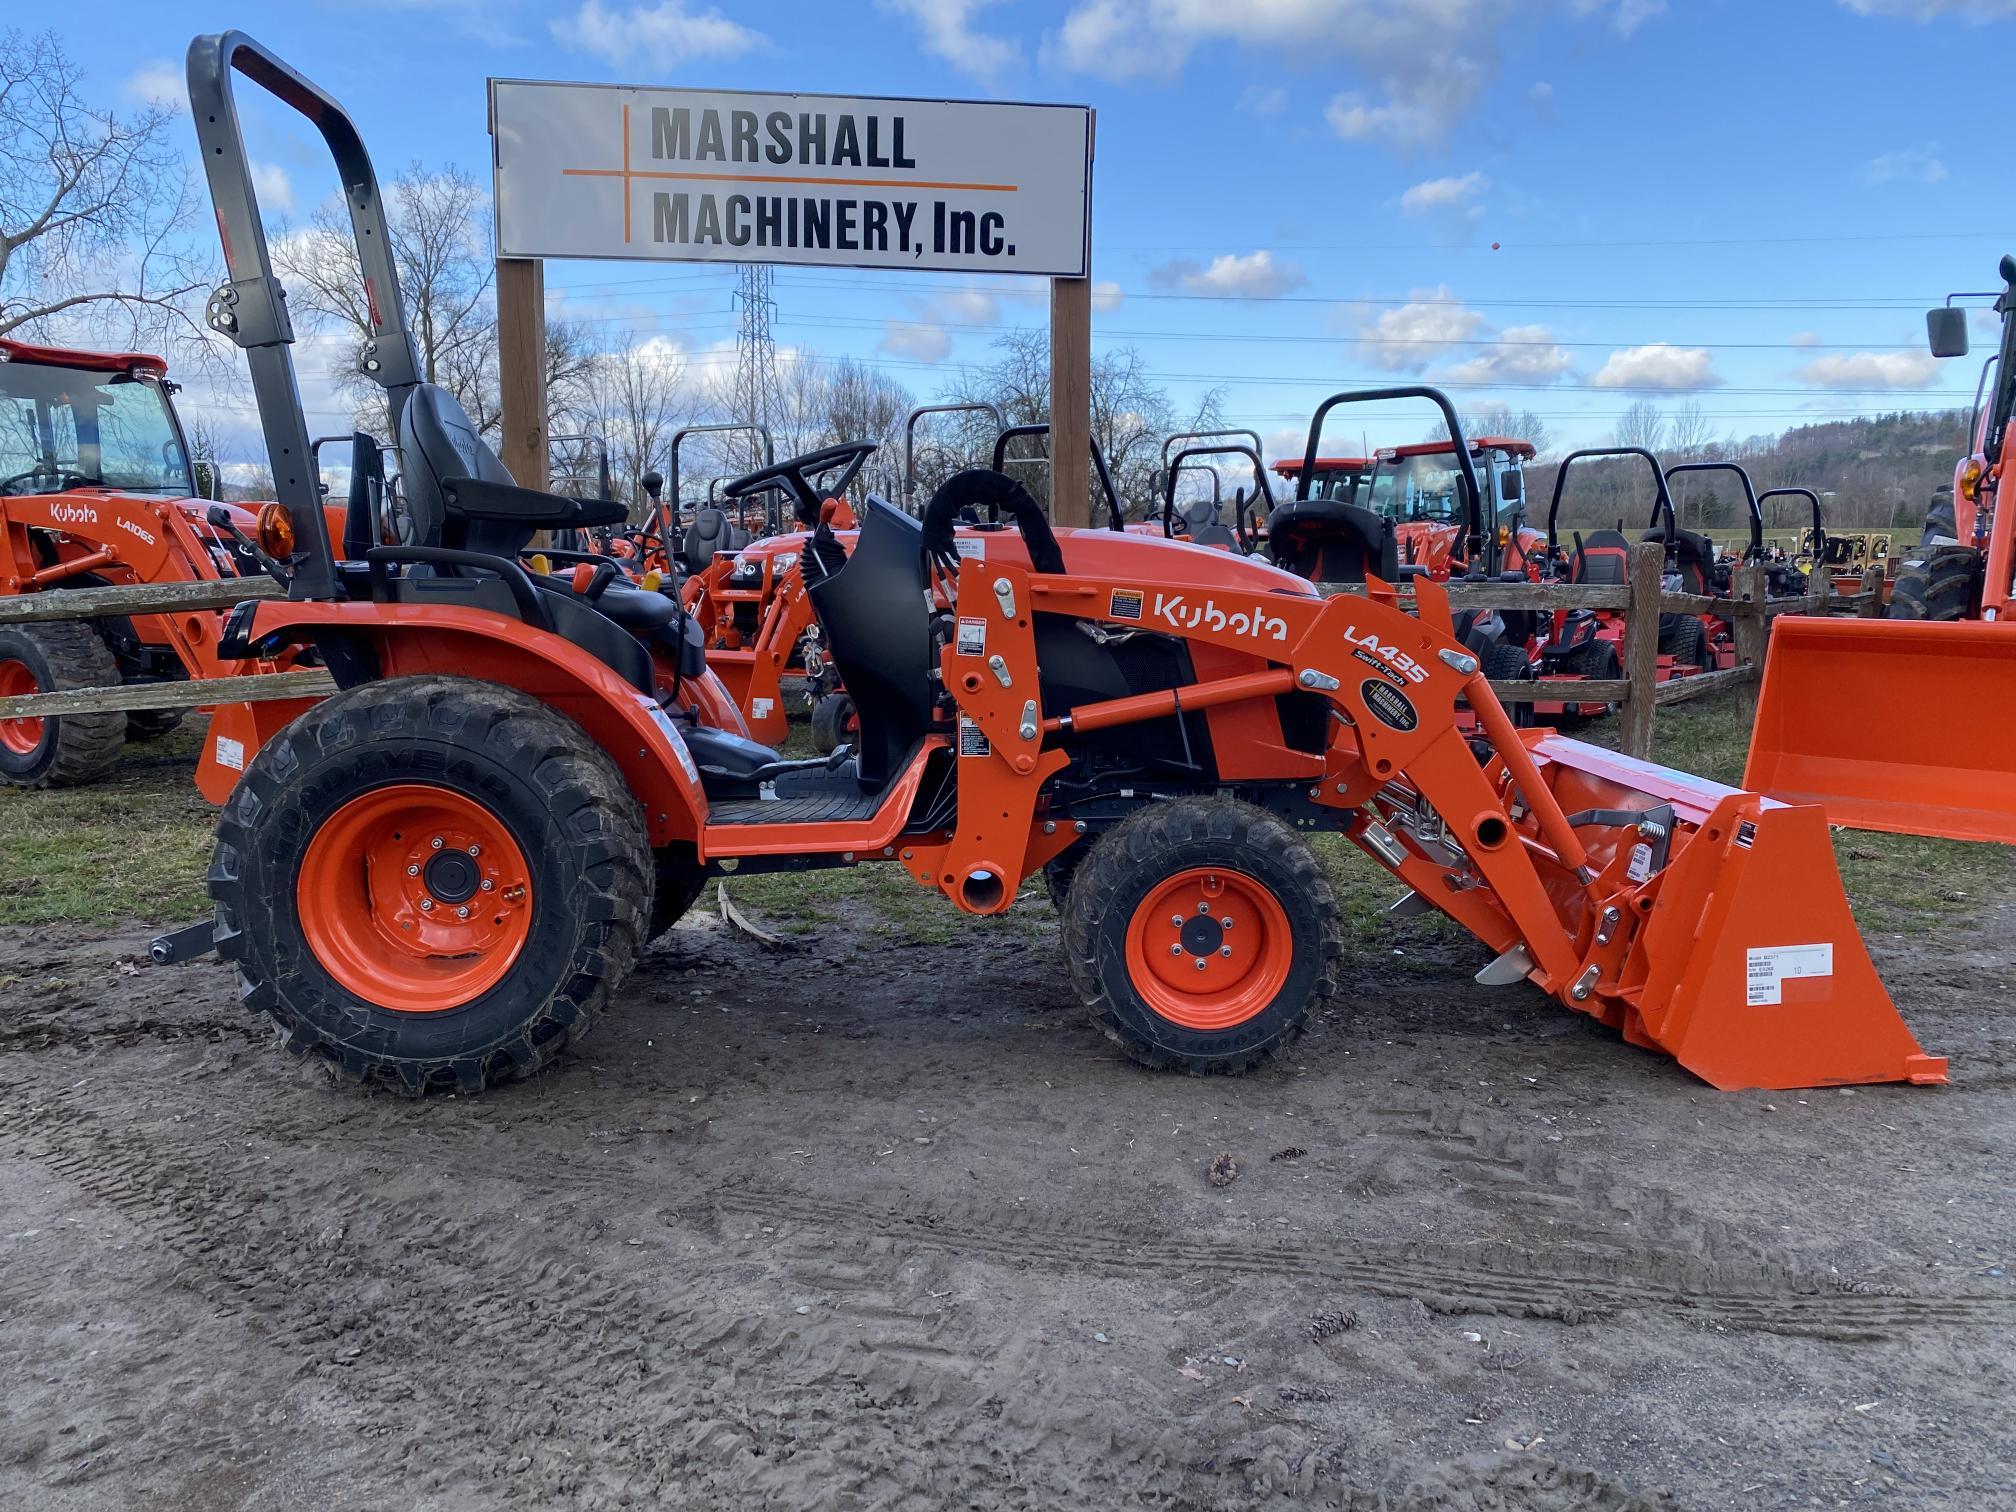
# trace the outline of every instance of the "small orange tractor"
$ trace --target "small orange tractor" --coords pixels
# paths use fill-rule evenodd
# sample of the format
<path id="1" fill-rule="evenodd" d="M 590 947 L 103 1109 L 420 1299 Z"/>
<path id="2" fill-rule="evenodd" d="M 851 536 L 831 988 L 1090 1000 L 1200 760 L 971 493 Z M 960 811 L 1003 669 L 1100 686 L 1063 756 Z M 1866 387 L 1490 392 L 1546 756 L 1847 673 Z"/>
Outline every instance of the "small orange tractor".
<path id="1" fill-rule="evenodd" d="M 231 643 L 323 647 L 341 688 L 262 748 L 220 818 L 209 876 L 215 947 L 239 969 L 245 1006 L 274 1020 L 286 1047 L 349 1078 L 412 1094 L 508 1083 L 553 1062 L 615 1002 L 642 949 L 717 873 L 882 866 L 968 915 L 1002 914 L 1032 876 L 1062 858 L 1062 981 L 1100 1031 L 1142 1064 L 1200 1074 L 1245 1071 L 1289 1047 L 1355 967 L 1339 903 L 1309 835 L 1340 834 L 1398 879 L 1402 912 L 1438 910 L 1478 938 L 1484 986 L 1531 984 L 1519 1012 L 1558 1000 L 1726 1088 L 1943 1081 L 1946 1063 L 1921 1051 L 1876 976 L 1835 871 L 1824 816 L 1512 724 L 1452 626 L 1446 592 L 1421 577 L 1415 616 L 1372 573 L 1337 598 L 1260 560 L 1123 531 L 1054 529 L 1024 487 L 998 470 L 968 469 L 943 483 L 916 520 L 870 493 L 850 552 L 822 517 L 803 548 L 800 576 L 860 720 L 849 752 L 793 761 L 673 701 L 623 608 L 518 565 L 530 532 L 582 524 L 589 504 L 511 486 L 447 394 L 419 379 L 383 231 L 382 200 L 360 138 L 338 103 L 247 37 L 230 33 L 191 45 L 190 96 L 235 297 L 217 328 L 249 352 L 255 395 L 275 450 L 307 449 L 286 325 L 229 88 L 235 72 L 310 118 L 336 153 L 365 274 L 379 290 L 371 372 L 397 417 L 419 543 L 338 560 L 305 469 L 278 479 L 299 535 L 287 599 L 245 604 L 232 618 Z M 811 501 L 822 452 L 738 479 L 730 495 L 777 477 Z M 1458 443 L 1466 517 L 1477 517 L 1475 467 Z M 959 518 L 984 514 L 981 551 L 965 550 Z"/>
<path id="2" fill-rule="evenodd" d="M 87 352 L 0 340 L 0 597 L 120 585 L 156 585 L 258 576 L 292 545 L 270 529 L 276 517 L 201 498 L 162 359 L 144 354 Z M 276 659 L 221 651 L 222 610 L 203 610 L 0 625 L 0 696 L 252 674 L 299 664 L 296 653 Z M 0 782 L 29 787 L 78 785 L 100 779 L 115 765 L 127 738 L 158 738 L 181 721 L 180 710 L 0 719 Z M 253 751 L 311 702 L 291 701 L 218 706 L 198 769 L 198 787 L 215 803 L 226 797 Z"/>
<path id="3" fill-rule="evenodd" d="M 2016 483 L 2016 259 L 2003 257 L 1994 308 L 2001 321 L 2001 345 L 1984 369 L 1967 453 L 1957 461 L 1951 495 L 1941 492 L 1926 520 L 1922 542 L 1897 570 L 1883 619 L 1794 617 L 1773 626 L 1745 781 L 1791 800 L 1823 804 L 1832 822 L 1854 828 L 2016 844 L 2016 750 L 2000 717 L 2016 697 L 2016 515 L 2003 497 Z M 1967 311 L 1953 304 L 1958 295 L 1927 315 L 1930 350 L 1938 358 L 1964 357 L 1969 349 Z"/>

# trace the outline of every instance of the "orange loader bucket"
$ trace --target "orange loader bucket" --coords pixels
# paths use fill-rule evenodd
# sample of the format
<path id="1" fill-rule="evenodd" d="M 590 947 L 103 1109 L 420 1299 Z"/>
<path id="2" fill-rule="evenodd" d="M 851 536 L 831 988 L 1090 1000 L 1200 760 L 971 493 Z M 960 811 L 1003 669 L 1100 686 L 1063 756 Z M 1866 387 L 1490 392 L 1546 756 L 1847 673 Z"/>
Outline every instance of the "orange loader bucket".
<path id="1" fill-rule="evenodd" d="M 2016 622 L 1940 622 L 1784 617 L 1773 626 L 1743 786 L 1789 803 L 1821 805 L 1829 823 L 1859 829 L 2016 844 Z"/>

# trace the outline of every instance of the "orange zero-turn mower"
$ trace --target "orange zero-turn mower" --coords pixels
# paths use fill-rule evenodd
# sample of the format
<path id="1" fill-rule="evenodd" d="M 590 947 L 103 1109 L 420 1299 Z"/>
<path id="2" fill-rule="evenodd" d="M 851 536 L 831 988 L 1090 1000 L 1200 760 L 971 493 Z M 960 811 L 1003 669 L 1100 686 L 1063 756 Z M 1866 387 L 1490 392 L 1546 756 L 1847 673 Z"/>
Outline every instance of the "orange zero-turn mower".
<path id="1" fill-rule="evenodd" d="M 255 576 L 293 548 L 278 514 L 211 501 L 200 495 L 163 360 L 146 354 L 87 352 L 0 340 L 0 560 L 0 598 L 114 586 L 162 585 Z M 113 686 L 195 680 L 295 669 L 295 658 L 224 654 L 220 647 L 223 610 L 198 610 L 0 625 L 0 697 Z M 116 763 L 127 738 L 154 739 L 178 725 L 182 710 L 0 718 L 0 784 L 31 787 L 82 785 L 103 777 Z M 258 745 L 313 700 L 216 706 L 197 772 L 198 787 L 212 802 L 222 802 Z M 337 507 L 331 527 L 342 534 L 347 513 Z"/>
<path id="2" fill-rule="evenodd" d="M 329 662 L 344 686 L 265 746 L 221 815 L 211 872 L 215 942 L 293 1051 L 407 1093 L 508 1082 L 554 1059 L 607 1007 L 642 947 L 716 871 L 887 865 L 971 915 L 1006 911 L 1026 878 L 1068 853 L 1061 928 L 1069 986 L 1104 1032 L 1142 1063 L 1200 1073 L 1245 1070 L 1291 1043 L 1349 969 L 1338 903 L 1306 836 L 1341 832 L 1406 884 L 1406 909 L 1439 909 L 1478 936 L 1489 955 L 1480 983 L 1529 983 L 1726 1088 L 1944 1078 L 1944 1062 L 1922 1054 L 1877 980 L 1834 871 L 1823 816 L 1513 725 L 1451 629 L 1446 594 L 1427 582 L 1411 617 L 1383 581 L 1341 598 L 1253 559 L 1123 532 L 1052 529 L 1025 489 L 1002 473 L 974 469 L 946 481 L 917 520 L 870 495 L 852 554 L 817 528 L 802 561 L 808 594 L 861 717 L 858 745 L 841 758 L 798 763 L 666 706 L 623 648 L 637 644 L 589 603 L 514 589 L 509 557 L 446 553 L 425 559 L 460 587 L 451 597 L 387 556 L 371 576 L 338 570 L 327 551 L 297 567 L 294 597 L 241 608 L 244 637 L 345 648 Z M 238 301 L 230 333 L 251 356 L 260 411 L 280 453 L 304 437 L 288 346 L 226 84 L 236 69 L 312 118 L 335 150 L 381 312 L 400 310 L 369 161 L 340 107 L 246 37 L 199 38 L 190 51 L 191 97 Z M 485 518 L 544 519 L 547 496 L 448 478 L 444 487 Z M 437 402 L 414 374 L 403 330 L 373 333 L 392 409 Z M 960 553 L 954 522 L 966 507 L 1012 520 L 977 557 Z M 312 484 L 281 467 L 282 505 L 313 512 Z M 1475 709 L 1480 736 L 1458 731 L 1457 700 Z"/>
<path id="3" fill-rule="evenodd" d="M 2016 747 L 2008 712 L 2016 703 L 2016 511 L 2001 507 L 2001 494 L 2016 472 L 2016 258 L 2004 257 L 1995 308 L 2002 321 L 2001 345 L 1977 413 L 1970 453 L 1958 462 L 1949 515 L 1942 497 L 1923 540 L 1897 572 L 1884 619 L 1781 617 L 1772 627 L 1745 782 L 1790 801 L 1823 805 L 1830 822 L 1853 828 L 2016 844 Z M 1966 311 L 1950 304 L 1927 314 L 1932 355 L 1953 358 L 1968 352 Z"/>

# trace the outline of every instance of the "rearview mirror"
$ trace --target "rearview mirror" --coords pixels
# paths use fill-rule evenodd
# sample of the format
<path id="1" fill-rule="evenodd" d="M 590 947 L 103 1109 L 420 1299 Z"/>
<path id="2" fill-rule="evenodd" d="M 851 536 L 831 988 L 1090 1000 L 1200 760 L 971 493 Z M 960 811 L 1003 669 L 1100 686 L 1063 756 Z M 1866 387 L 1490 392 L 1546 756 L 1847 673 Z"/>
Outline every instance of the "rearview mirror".
<path id="1" fill-rule="evenodd" d="M 1936 358 L 1964 357 L 1969 351 L 1967 312 L 1962 308 L 1946 306 L 1927 311 L 1926 319 L 1930 351 Z"/>

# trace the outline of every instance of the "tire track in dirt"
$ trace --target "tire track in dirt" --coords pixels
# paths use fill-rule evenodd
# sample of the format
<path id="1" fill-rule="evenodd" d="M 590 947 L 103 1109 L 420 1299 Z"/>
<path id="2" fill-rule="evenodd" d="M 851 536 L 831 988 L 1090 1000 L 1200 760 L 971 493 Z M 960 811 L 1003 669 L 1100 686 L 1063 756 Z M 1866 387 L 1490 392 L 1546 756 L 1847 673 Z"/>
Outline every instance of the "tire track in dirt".
<path id="1" fill-rule="evenodd" d="M 1210 1441 L 1172 1414 L 1136 1435 L 1116 1434 L 1095 1407 L 1095 1390 L 1030 1348 L 1010 1346 L 994 1371 L 995 1346 L 914 1296 L 930 1275 L 899 1284 L 887 1269 L 757 1276 L 738 1307 L 698 1301 L 672 1275 L 649 1284 L 558 1257 L 539 1231 L 430 1214 L 424 1198 L 397 1198 L 298 1173 L 281 1160 L 222 1151 L 200 1131 L 111 1124 L 80 1093 L 43 1093 L 19 1083 L 0 1089 L 0 1153 L 28 1158 L 114 1207 L 176 1261 L 174 1280 L 271 1340 L 303 1375 L 354 1403 L 392 1478 L 408 1495 L 480 1492 L 495 1502 L 600 1507 L 663 1498 L 710 1505 L 757 1497 L 795 1504 L 936 1506 L 983 1497 L 994 1506 L 1050 1507 L 1069 1497 L 1099 1505 L 1255 1505 L 1264 1500 L 1245 1471 L 1194 1473 Z M 770 1281 L 832 1289 L 848 1293 L 814 1319 L 778 1322 Z M 1283 1486 L 1303 1478 L 1279 1455 L 1230 1455 L 1225 1463 L 1268 1467 Z"/>
<path id="2" fill-rule="evenodd" d="M 1532 1254 L 1505 1246 L 1496 1257 L 1449 1245 L 1356 1243 L 1338 1247 L 1176 1238 L 1157 1232 L 1047 1226 L 1018 1214 L 887 1210 L 880 1213 L 796 1192 L 747 1186 L 716 1191 L 710 1200 L 718 1210 L 794 1223 L 822 1236 L 851 1235 L 857 1244 L 881 1242 L 1001 1264 L 1088 1268 L 1109 1274 L 1166 1277 L 1205 1273 L 1254 1278 L 1342 1281 L 1379 1296 L 1416 1299 L 1437 1312 L 1500 1314 L 1578 1323 L 1644 1310 L 1687 1313 L 1724 1329 L 1863 1341 L 1926 1325 L 2003 1326 L 2016 1321 L 2016 1299 L 1998 1296 L 1909 1294 L 1845 1290 L 1826 1279 L 1784 1269 L 1707 1261 L 1690 1254 L 1649 1249 L 1620 1254 Z"/>

